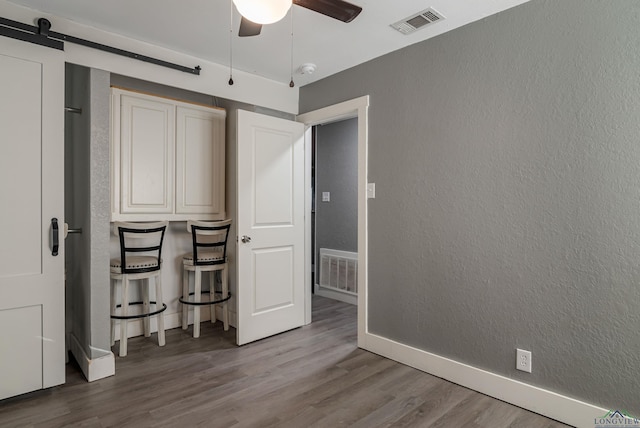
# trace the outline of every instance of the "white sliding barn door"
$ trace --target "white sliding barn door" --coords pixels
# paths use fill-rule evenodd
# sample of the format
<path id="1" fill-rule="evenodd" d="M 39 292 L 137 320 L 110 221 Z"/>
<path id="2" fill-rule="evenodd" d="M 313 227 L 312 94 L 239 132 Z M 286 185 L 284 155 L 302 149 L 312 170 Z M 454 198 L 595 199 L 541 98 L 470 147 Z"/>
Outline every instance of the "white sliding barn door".
<path id="1" fill-rule="evenodd" d="M 237 302 L 238 306 L 237 341 L 240 345 L 292 329 L 303 325 L 305 312 L 304 297 L 305 250 L 304 201 L 304 124 L 245 111 L 238 110 L 238 155 L 237 159 L 238 187 L 238 267 Z"/>
<path id="2" fill-rule="evenodd" d="M 0 37 L 0 122 L 2 148 L 0 159 L 0 321 L 0 399 L 64 383 L 65 379 L 64 272 L 64 247 L 63 236 L 64 214 L 64 62 L 60 51 L 10 39 Z M 54 239 L 52 221 L 57 218 L 59 246 L 57 256 L 52 254 Z"/>

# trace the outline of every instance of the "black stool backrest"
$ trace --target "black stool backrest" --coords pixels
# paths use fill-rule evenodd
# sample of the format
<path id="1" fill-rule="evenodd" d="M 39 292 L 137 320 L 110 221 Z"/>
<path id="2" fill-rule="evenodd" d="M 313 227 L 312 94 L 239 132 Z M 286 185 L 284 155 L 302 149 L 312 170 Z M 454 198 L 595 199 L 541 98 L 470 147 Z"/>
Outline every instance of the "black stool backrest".
<path id="1" fill-rule="evenodd" d="M 231 219 L 220 221 L 198 221 L 192 220 L 187 223 L 187 229 L 192 233 L 193 257 L 193 261 L 194 265 L 214 265 L 226 263 L 227 242 L 231 225 Z M 222 257 L 212 260 L 199 260 L 198 253 L 202 254 L 208 249 L 212 249 L 217 252 L 221 252 Z"/>
<path id="2" fill-rule="evenodd" d="M 160 270 L 162 261 L 161 254 L 163 241 L 165 232 L 168 225 L 167 221 L 162 222 L 138 223 L 115 222 L 114 227 L 114 233 L 119 236 L 121 260 L 121 274 L 145 273 Z M 157 265 L 135 268 L 127 268 L 127 256 L 129 253 L 154 257 L 157 261 Z"/>

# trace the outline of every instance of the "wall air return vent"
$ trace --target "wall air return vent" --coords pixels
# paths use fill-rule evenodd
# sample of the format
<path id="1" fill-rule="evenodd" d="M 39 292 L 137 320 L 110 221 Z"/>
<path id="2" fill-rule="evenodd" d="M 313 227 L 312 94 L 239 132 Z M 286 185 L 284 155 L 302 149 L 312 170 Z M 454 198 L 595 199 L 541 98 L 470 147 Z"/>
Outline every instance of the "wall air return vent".
<path id="1" fill-rule="evenodd" d="M 443 20 L 446 18 L 432 8 L 427 9 L 404 19 L 391 25 L 396 30 L 406 35 L 413 33 L 417 30 L 425 27 L 430 24 Z"/>

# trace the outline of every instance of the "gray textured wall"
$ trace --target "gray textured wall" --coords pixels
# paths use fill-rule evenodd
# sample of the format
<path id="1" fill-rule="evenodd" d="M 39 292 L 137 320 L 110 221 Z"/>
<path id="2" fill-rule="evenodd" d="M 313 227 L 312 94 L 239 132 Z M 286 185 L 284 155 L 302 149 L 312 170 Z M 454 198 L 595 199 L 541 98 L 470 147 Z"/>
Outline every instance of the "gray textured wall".
<path id="1" fill-rule="evenodd" d="M 90 196 L 88 205 L 90 222 L 88 228 L 90 233 L 91 275 L 91 348 L 90 358 L 98 358 L 110 352 L 110 308 L 104 303 L 110 301 L 109 239 L 110 202 L 111 198 L 110 185 L 110 73 L 102 70 L 91 69 L 89 73 L 90 85 L 90 137 L 89 174 Z"/>
<path id="2" fill-rule="evenodd" d="M 98 358 L 110 352 L 109 294 L 109 224 L 110 202 L 109 179 L 109 72 L 66 64 L 65 102 L 68 107 L 82 108 L 82 114 L 65 113 L 65 220 L 71 228 L 83 228 L 82 234 L 70 234 L 65 242 L 67 253 L 66 265 L 67 275 L 66 300 L 67 333 L 73 334 L 84 348 L 85 353 L 91 358 Z"/>
<path id="3" fill-rule="evenodd" d="M 326 248 L 346 251 L 357 252 L 357 188 L 358 160 L 357 119 L 350 119 L 316 127 L 316 179 L 315 183 L 316 193 L 315 210 L 316 244 L 316 252 L 321 248 Z M 330 192 L 330 202 L 322 202 L 322 192 Z"/>
<path id="4" fill-rule="evenodd" d="M 536 0 L 301 88 L 301 113 L 370 93 L 369 180 L 377 184 L 376 200 L 369 200 L 369 324 L 372 332 L 462 362 L 608 408 L 622 408 L 639 415 L 640 327 L 640 2 L 633 0 Z M 533 374 L 527 374 L 514 369 L 516 346 L 533 351 Z"/>

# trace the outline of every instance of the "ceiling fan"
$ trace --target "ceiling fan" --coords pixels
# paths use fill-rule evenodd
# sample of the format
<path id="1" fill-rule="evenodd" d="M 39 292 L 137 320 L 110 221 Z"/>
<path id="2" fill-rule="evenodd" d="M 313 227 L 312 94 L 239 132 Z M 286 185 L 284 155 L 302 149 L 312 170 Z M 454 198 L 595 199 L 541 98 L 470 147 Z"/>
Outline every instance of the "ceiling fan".
<path id="1" fill-rule="evenodd" d="M 268 2 L 252 0 L 233 0 L 242 17 L 238 34 L 241 37 L 255 36 L 260 34 L 263 24 L 276 22 L 284 17 L 292 4 L 300 6 L 346 23 L 350 22 L 357 17 L 363 8 L 343 0 L 280 0 Z M 265 3 L 273 3 L 274 8 L 278 9 L 272 17 L 266 19 L 259 17 L 255 14 L 256 10 L 262 7 L 269 8 L 273 6 Z"/>

